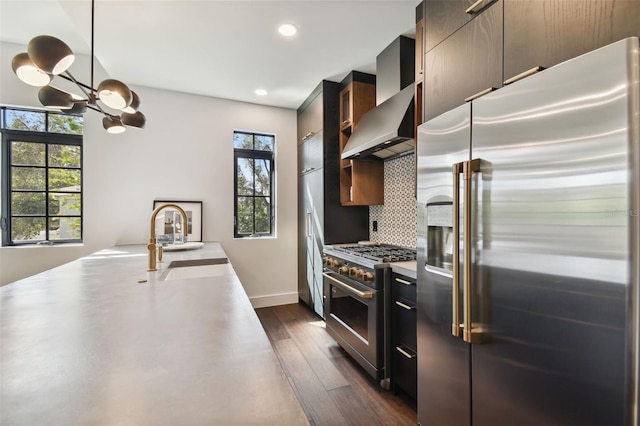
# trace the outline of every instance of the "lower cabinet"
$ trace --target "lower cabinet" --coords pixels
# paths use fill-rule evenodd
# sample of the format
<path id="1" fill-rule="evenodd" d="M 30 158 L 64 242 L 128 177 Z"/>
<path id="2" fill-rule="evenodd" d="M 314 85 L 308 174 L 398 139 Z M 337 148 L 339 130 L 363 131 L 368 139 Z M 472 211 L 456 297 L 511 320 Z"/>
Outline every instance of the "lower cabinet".
<path id="1" fill-rule="evenodd" d="M 392 332 L 390 353 L 391 357 L 391 387 L 394 392 L 402 391 L 413 398 L 417 398 L 417 370 L 416 299 L 416 279 L 392 272 L 391 287 L 391 322 Z"/>

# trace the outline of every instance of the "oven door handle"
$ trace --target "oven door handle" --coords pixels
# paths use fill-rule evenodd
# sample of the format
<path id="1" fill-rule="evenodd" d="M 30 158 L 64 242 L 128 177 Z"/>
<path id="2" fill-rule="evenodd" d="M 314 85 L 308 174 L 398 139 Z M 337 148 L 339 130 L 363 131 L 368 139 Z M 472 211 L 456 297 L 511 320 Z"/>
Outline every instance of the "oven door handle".
<path id="1" fill-rule="evenodd" d="M 331 276 L 327 273 L 323 272 L 323 276 L 333 281 L 339 287 L 343 290 L 364 299 L 372 299 L 374 296 L 374 292 L 370 291 L 362 291 L 358 290 L 339 280 Z"/>

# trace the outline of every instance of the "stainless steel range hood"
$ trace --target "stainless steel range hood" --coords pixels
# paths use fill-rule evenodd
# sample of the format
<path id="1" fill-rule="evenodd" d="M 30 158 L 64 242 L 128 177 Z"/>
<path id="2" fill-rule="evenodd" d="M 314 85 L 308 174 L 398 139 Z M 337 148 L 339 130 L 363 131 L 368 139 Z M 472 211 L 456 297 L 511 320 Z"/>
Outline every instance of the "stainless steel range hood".
<path id="1" fill-rule="evenodd" d="M 414 127 L 414 84 L 412 83 L 362 116 L 347 143 L 341 155 L 342 159 L 363 158 L 373 156 L 383 159 L 395 156 L 404 152 L 415 150 Z"/>

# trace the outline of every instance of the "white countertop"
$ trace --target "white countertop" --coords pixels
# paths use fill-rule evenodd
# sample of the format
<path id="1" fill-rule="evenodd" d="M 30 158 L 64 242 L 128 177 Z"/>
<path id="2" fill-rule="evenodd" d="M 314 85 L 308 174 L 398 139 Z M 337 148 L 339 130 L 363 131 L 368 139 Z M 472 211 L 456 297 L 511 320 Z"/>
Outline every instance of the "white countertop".
<path id="1" fill-rule="evenodd" d="M 308 422 L 242 286 L 236 275 L 158 281 L 161 271 L 147 273 L 146 245 L 114 247 L 0 288 L 1 324 L 1 395 L 0 425 L 196 425 L 271 424 L 304 425 Z M 201 250 L 164 253 L 163 269 L 176 260 L 227 257 L 218 243 L 207 243 Z"/>
<path id="2" fill-rule="evenodd" d="M 404 275 L 416 279 L 417 277 L 417 261 L 404 261 L 402 262 L 394 262 L 390 264 L 392 271 L 398 274 Z"/>

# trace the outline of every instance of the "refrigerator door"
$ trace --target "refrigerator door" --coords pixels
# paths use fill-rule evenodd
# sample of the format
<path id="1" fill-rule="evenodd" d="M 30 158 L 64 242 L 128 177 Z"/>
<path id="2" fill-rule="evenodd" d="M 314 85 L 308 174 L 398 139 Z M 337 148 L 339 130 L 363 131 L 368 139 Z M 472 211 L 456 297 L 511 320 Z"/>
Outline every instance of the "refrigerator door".
<path id="1" fill-rule="evenodd" d="M 418 422 L 423 426 L 460 425 L 470 424 L 470 348 L 461 338 L 452 336 L 453 309 L 452 296 L 452 260 L 450 255 L 456 242 L 452 240 L 453 207 L 453 182 L 452 165 L 469 159 L 470 127 L 470 105 L 466 104 L 431 120 L 418 128 L 417 160 L 418 174 L 417 189 L 418 205 L 417 289 L 418 379 Z"/>
<path id="2" fill-rule="evenodd" d="M 473 319 L 491 332 L 489 342 L 472 346 L 472 422 L 473 426 L 518 425 L 630 425 L 634 350 L 632 341 L 637 280 L 632 264 L 632 246 L 637 246 L 638 214 L 630 204 L 637 198 L 638 96 L 638 39 L 624 40 L 561 64 L 474 101 L 472 157 L 483 160 L 478 182 L 477 220 L 482 232 L 476 237 L 482 247 L 476 262 L 478 272 L 474 278 L 474 311 L 486 313 Z"/>

